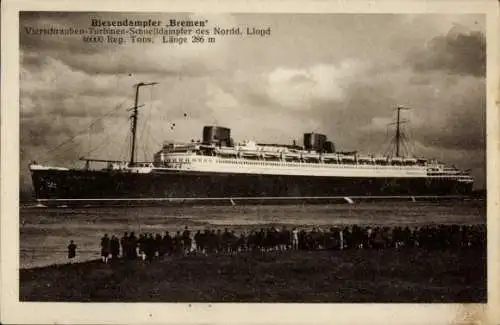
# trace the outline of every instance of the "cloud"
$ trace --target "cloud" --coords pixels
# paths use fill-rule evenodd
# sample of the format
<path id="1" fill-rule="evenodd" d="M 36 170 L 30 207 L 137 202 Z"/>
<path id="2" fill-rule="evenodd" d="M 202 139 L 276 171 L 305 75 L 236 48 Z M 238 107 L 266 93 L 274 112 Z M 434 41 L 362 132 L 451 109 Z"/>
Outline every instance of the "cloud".
<path id="1" fill-rule="evenodd" d="M 311 105 L 317 102 L 339 102 L 343 100 L 345 96 L 345 89 L 353 78 L 360 74 L 361 70 L 361 63 L 352 60 L 342 62 L 338 65 L 324 64 L 318 64 L 305 69 L 278 68 L 269 73 L 267 80 L 267 94 L 271 100 L 284 107 L 293 109 L 306 110 L 311 109 Z"/>
<path id="2" fill-rule="evenodd" d="M 325 125 L 329 125 L 336 137 L 341 138 L 349 146 L 354 146 L 358 133 L 387 133 L 388 123 L 395 120 L 395 109 L 399 104 L 412 109 L 403 113 L 402 118 L 408 120 L 415 135 L 425 145 L 440 145 L 444 147 L 457 149 L 484 147 L 485 138 L 486 88 L 484 79 L 472 76 L 449 75 L 438 71 L 418 72 L 401 68 L 394 70 L 377 71 L 375 75 L 366 75 L 361 79 L 349 85 L 345 93 L 344 109 L 334 113 L 325 109 L 318 111 Z M 343 134 L 350 134 L 348 139 Z"/>
<path id="3" fill-rule="evenodd" d="M 32 95 L 55 94 L 53 93 L 64 94 L 70 96 L 78 95 L 83 93 L 91 95 L 123 95 L 124 91 L 120 84 L 121 78 L 116 76 L 101 76 L 97 77 L 79 70 L 73 69 L 63 62 L 56 58 L 50 57 L 45 57 L 39 66 L 35 69 L 30 69 L 28 63 L 28 67 L 23 65 L 21 71 L 21 89 L 28 91 Z M 21 52 L 21 59 L 24 60 L 24 54 Z"/>
<path id="4" fill-rule="evenodd" d="M 424 71 L 443 70 L 453 74 L 466 75 L 470 75 L 478 77 L 484 77 L 486 72 L 486 39 L 484 34 L 479 31 L 464 31 L 457 28 L 450 30 L 446 35 L 434 37 L 424 48 L 415 49 L 409 56 L 408 59 L 416 71 Z"/>
<path id="5" fill-rule="evenodd" d="M 437 146 L 448 149 L 461 150 L 476 150 L 480 149 L 485 150 L 486 142 L 486 105 L 485 101 L 486 95 L 486 87 L 484 79 L 466 78 L 457 81 L 446 93 L 442 93 L 441 96 L 446 96 L 446 104 L 442 99 L 436 103 L 435 110 L 440 110 L 446 112 L 443 114 L 436 114 L 435 119 L 423 121 L 417 125 L 417 129 L 420 139 L 424 145 Z M 450 105 L 447 107 L 440 107 L 440 105 Z"/>
<path id="6" fill-rule="evenodd" d="M 367 131 L 385 131 L 388 129 L 388 125 L 394 122 L 392 118 L 386 117 L 373 117 L 370 123 L 364 126 L 360 127 L 360 130 Z"/>

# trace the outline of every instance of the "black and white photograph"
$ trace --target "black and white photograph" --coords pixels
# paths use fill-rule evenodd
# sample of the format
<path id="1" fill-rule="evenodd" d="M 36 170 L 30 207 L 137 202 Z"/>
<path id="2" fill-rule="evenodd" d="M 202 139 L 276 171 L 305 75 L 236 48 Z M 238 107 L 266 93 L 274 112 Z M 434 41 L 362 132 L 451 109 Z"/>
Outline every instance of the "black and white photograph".
<path id="1" fill-rule="evenodd" d="M 19 133 L 18 216 L 18 302 L 143 303 L 274 303 L 435 303 L 488 304 L 488 228 L 490 193 L 497 171 L 486 168 L 490 155 L 487 136 L 488 104 L 487 14 L 484 10 L 475 12 L 259 12 L 87 10 L 22 10 L 18 12 L 18 77 Z"/>

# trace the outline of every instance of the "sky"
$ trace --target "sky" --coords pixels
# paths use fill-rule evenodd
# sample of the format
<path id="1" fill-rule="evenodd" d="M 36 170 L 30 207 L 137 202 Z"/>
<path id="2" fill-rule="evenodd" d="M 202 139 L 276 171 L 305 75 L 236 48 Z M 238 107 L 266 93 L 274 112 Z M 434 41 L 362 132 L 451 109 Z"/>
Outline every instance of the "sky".
<path id="1" fill-rule="evenodd" d="M 485 82 L 486 60 L 485 22 L 484 15 L 404 14 L 234 14 L 206 15 L 183 13 L 150 14 L 25 12 L 20 15 L 20 112 L 21 184 L 23 188 L 30 187 L 28 163 L 33 160 L 50 164 L 71 166 L 82 156 L 126 160 L 130 144 L 129 117 L 134 98 L 134 83 L 154 81 L 159 85 L 140 89 L 139 159 L 149 161 L 164 141 L 186 141 L 201 139 L 203 125 L 219 125 L 229 127 L 236 142 L 248 139 L 260 142 L 290 144 L 294 139 L 301 143 L 303 132 L 325 133 L 338 150 L 356 150 L 364 154 L 384 154 L 394 133 L 395 108 L 400 105 L 411 109 L 402 111 L 407 142 L 405 154 L 419 157 L 434 158 L 463 169 L 470 169 L 476 180 L 476 189 L 485 187 L 486 143 L 486 91 Z M 29 35 L 26 27 L 88 28 L 92 18 L 107 20 L 133 19 L 186 20 L 206 20 L 209 31 L 215 27 L 270 28 L 270 36 L 239 35 L 216 36 L 215 43 L 163 44 L 159 36 L 153 44 L 89 44 L 76 35 L 64 36 Z"/>

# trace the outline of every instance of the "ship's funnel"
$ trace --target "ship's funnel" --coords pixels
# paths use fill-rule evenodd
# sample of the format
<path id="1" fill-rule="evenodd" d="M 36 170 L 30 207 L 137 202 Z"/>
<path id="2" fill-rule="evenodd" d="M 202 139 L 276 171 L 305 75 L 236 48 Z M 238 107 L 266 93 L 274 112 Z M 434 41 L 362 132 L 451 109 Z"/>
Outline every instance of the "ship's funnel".
<path id="1" fill-rule="evenodd" d="M 319 151 L 317 152 L 323 151 L 325 143 L 327 139 L 326 135 L 322 134 L 314 133 L 305 133 L 304 136 L 304 147 L 306 150 L 315 151 Z"/>
<path id="2" fill-rule="evenodd" d="M 326 153 L 335 153 L 335 146 L 333 142 L 331 141 L 326 141 L 323 146 L 323 152 Z"/>
<path id="3" fill-rule="evenodd" d="M 229 128 L 216 126 L 205 126 L 203 129 L 203 144 L 213 144 L 223 146 L 231 146 L 231 138 L 230 134 L 231 130 Z"/>

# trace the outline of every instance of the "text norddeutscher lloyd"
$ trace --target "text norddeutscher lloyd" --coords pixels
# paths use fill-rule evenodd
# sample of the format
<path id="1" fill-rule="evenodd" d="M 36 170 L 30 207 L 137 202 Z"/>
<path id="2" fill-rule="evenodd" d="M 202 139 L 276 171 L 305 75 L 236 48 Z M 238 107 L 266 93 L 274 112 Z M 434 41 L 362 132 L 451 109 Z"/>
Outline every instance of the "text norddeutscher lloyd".
<path id="1" fill-rule="evenodd" d="M 237 35 L 235 36 L 243 35 L 242 30 L 240 27 L 225 28 L 215 27 L 213 29 L 213 34 L 216 35 L 224 35 L 222 36 L 231 35 Z M 246 35 L 266 36 L 270 36 L 271 34 L 271 27 L 265 28 L 247 27 L 245 30 Z"/>

